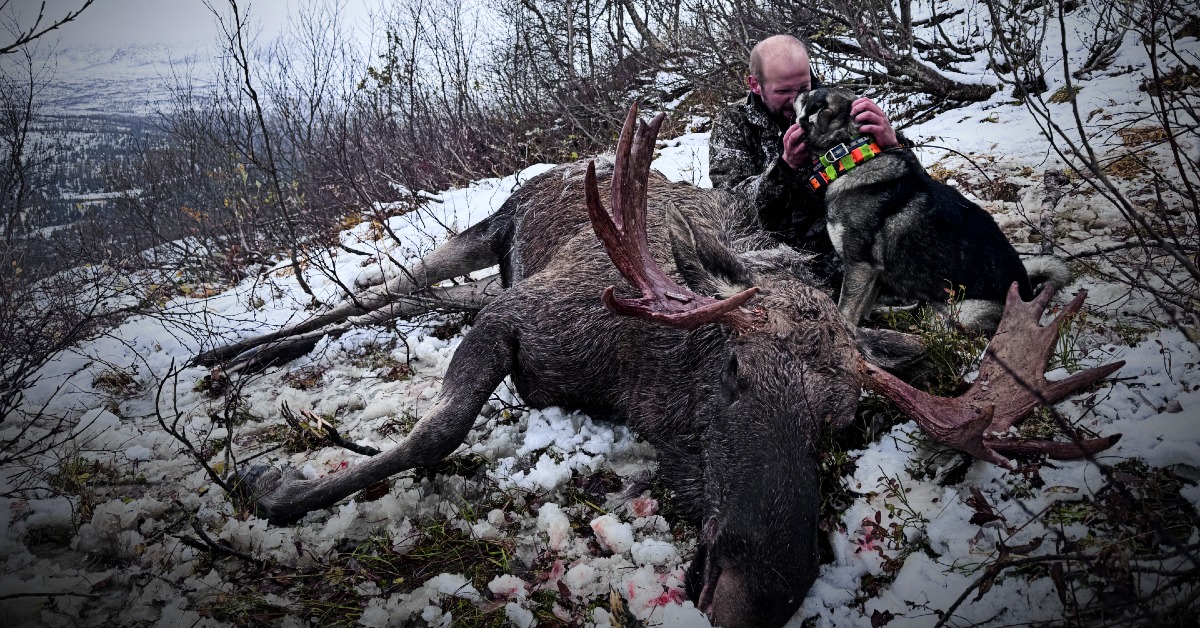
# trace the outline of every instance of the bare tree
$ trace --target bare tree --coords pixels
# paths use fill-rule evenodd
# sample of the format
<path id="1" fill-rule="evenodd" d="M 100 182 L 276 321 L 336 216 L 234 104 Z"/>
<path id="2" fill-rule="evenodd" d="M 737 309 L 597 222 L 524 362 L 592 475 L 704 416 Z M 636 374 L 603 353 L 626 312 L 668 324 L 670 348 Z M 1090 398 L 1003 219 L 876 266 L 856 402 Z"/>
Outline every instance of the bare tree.
<path id="1" fill-rule="evenodd" d="M 8 64 L 15 72 L 0 74 L 0 125 L 0 148 L 3 152 L 4 165 L 0 172 L 0 217 L 3 221 L 2 231 L 5 247 L 16 246 L 16 239 L 26 232 L 26 224 L 34 199 L 46 183 L 48 159 L 31 131 L 37 112 L 37 97 L 47 80 L 46 66 L 38 62 L 28 50 L 19 50 L 5 60 L 12 61 L 16 56 L 20 61 Z"/>
<path id="2" fill-rule="evenodd" d="M 68 12 L 62 17 L 56 20 L 46 20 L 46 4 L 44 0 L 40 3 L 38 11 L 33 23 L 26 26 L 21 26 L 18 19 L 19 15 L 12 0 L 1 0 L 0 5 L 0 13 L 5 16 L 4 21 L 12 39 L 10 43 L 0 46 L 0 55 L 10 54 L 18 51 L 27 45 L 39 39 L 64 25 L 77 19 L 96 0 L 84 0 L 82 5 L 76 10 Z"/>
<path id="3" fill-rule="evenodd" d="M 7 68 L 0 78 L 0 146 L 3 152 L 3 165 L 0 169 L 0 216 L 3 238 L 0 242 L 0 366 L 0 422 L 16 423 L 21 429 L 0 443 L 0 464 L 26 459 L 55 446 L 63 439 L 53 424 L 49 430 L 34 430 L 35 424 L 47 420 L 61 428 L 66 417 L 47 415 L 48 402 L 30 409 L 25 403 L 25 392 L 39 381 L 38 371 L 58 352 L 95 330 L 100 301 L 88 299 L 88 285 L 76 285 L 67 278 L 52 276 L 57 267 L 45 257 L 41 239 L 31 234 L 30 223 L 37 199 L 44 196 L 48 177 L 48 151 L 37 138 L 33 128 L 38 117 L 38 96 L 50 78 L 49 68 L 38 60 L 25 46 L 78 15 L 78 11 L 53 24 L 42 26 L 44 6 L 33 26 L 21 31 L 13 5 L 2 3 L 0 14 L 15 42 L 0 49 Z"/>
<path id="4" fill-rule="evenodd" d="M 1200 280 L 1200 227 L 1199 162 L 1190 146 L 1200 129 L 1197 105 L 1200 89 L 1194 78 L 1200 70 L 1200 60 L 1194 51 L 1178 45 L 1176 35 L 1192 18 L 1190 8 L 1178 0 L 1157 0 L 1137 5 L 1087 3 L 1075 11 L 1089 11 L 1096 29 L 1086 58 L 1078 62 L 1069 56 L 1066 16 L 1071 10 L 1060 1 L 1035 14 L 1021 13 L 1004 0 L 989 0 L 987 6 L 996 36 L 995 55 L 1006 74 L 1061 161 L 1083 184 L 1117 209 L 1132 237 L 1117 250 L 1097 251 L 1082 258 L 1105 260 L 1109 263 L 1093 269 L 1108 279 L 1151 292 L 1166 312 L 1194 320 L 1200 307 L 1195 297 Z M 1140 87 L 1147 94 L 1136 111 L 1094 119 L 1098 111 L 1083 112 L 1076 80 L 1085 74 L 1104 71 L 1111 60 L 1112 41 L 1135 34 L 1147 52 L 1149 74 Z M 1046 60 L 1029 48 L 1029 31 L 1056 30 L 1062 43 L 1058 55 Z M 1028 77 L 1046 77 L 1052 67 L 1061 73 L 1062 87 L 1048 97 L 1029 87 Z M 1123 185 L 1116 178 L 1117 174 L 1133 170 L 1149 187 Z M 1069 108 L 1069 123 L 1064 125 L 1055 107 L 1066 104 Z"/>
<path id="5" fill-rule="evenodd" d="M 953 71 L 956 64 L 974 61 L 976 55 L 984 49 L 981 43 L 955 43 L 938 25 L 953 15 L 938 15 L 936 3 L 929 4 L 935 12 L 933 16 L 918 23 L 913 20 L 913 0 L 853 2 L 830 0 L 828 9 L 845 21 L 848 33 L 857 44 L 848 43 L 845 38 L 816 34 L 812 40 L 830 53 L 828 61 L 875 85 L 887 84 L 890 90 L 924 93 L 939 103 L 961 103 L 987 100 L 996 91 L 993 86 L 962 82 L 951 77 L 947 71 Z M 916 26 L 931 27 L 932 38 L 918 36 Z"/>
<path id="6" fill-rule="evenodd" d="M 236 147 L 247 162 L 263 172 L 270 189 L 267 199 L 277 212 L 285 228 L 286 239 L 285 244 L 289 249 L 291 265 L 300 288 L 312 298 L 316 298 L 306 281 L 300 264 L 301 254 L 301 235 L 295 221 L 291 205 L 295 202 L 293 189 L 285 184 L 280 161 L 276 158 L 277 140 L 268 124 L 264 103 L 257 89 L 248 31 L 250 27 L 248 14 L 244 13 L 236 0 L 227 0 L 230 13 L 228 18 L 211 3 L 206 0 L 206 5 L 218 20 L 226 50 L 232 63 L 239 83 L 235 97 L 233 92 L 226 92 L 235 111 L 246 116 L 238 122 L 249 123 L 247 142 Z"/>
<path id="7" fill-rule="evenodd" d="M 973 61 L 985 50 L 987 42 L 973 32 L 948 32 L 946 25 L 951 19 L 962 19 L 969 8 L 940 12 L 938 3 L 928 3 L 929 17 L 917 18 L 916 4 L 911 0 L 870 0 L 866 1 L 826 0 L 800 3 L 789 0 L 769 0 L 765 2 L 726 2 L 719 0 L 692 0 L 684 6 L 682 33 L 676 43 L 690 61 L 684 69 L 695 87 L 712 93 L 718 101 L 727 101 L 744 92 L 744 79 L 750 48 L 761 39 L 777 33 L 790 33 L 808 41 L 815 71 L 824 78 L 861 91 L 904 96 L 904 104 L 893 117 L 902 122 L 919 118 L 968 102 L 987 100 L 996 90 L 994 86 L 960 80 L 959 66 Z"/>

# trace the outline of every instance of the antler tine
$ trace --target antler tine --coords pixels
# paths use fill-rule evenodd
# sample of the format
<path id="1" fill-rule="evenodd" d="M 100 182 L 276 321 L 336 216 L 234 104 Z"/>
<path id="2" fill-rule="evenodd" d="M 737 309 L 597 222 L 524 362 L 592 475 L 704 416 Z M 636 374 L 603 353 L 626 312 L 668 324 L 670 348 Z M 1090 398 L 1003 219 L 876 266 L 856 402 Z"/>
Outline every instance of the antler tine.
<path id="1" fill-rule="evenodd" d="M 654 143 L 666 115 L 660 112 L 648 125 L 638 118 L 638 102 L 631 106 L 623 125 L 616 152 L 616 162 L 610 190 L 610 202 L 617 227 L 626 231 L 632 230 L 636 236 L 641 235 L 640 241 L 645 239 L 645 229 L 639 229 L 638 218 L 644 215 L 647 181 L 638 175 L 645 171 L 648 175 L 649 159 L 642 163 L 643 152 L 652 156 Z M 649 134 L 649 142 L 642 141 Z"/>
<path id="2" fill-rule="evenodd" d="M 1038 324 L 1054 290 L 1048 288 L 1028 303 L 1022 301 L 1014 284 L 1009 292 L 1002 321 L 982 361 L 977 379 L 962 396 L 952 399 L 938 397 L 919 391 L 878 368 L 864 362 L 864 385 L 890 398 L 938 441 L 987 461 L 1008 467 L 1012 464 L 1003 454 L 1015 455 L 1041 453 L 1060 459 L 1085 457 L 1106 449 L 1118 441 L 1121 435 L 1066 442 L 999 437 L 1036 407 L 1055 403 L 1070 394 L 1106 377 L 1125 365 L 1120 361 L 1086 370 L 1058 382 L 1048 382 L 1043 371 L 1063 324 L 1080 310 L 1087 293 L 1082 290 L 1048 326 Z"/>
<path id="3" fill-rule="evenodd" d="M 989 448 L 999 453 L 1007 455 L 1024 455 L 1043 454 L 1056 459 L 1070 459 L 1088 457 L 1111 447 L 1121 439 L 1121 433 L 1109 436 L 1092 439 L 1082 439 L 1070 441 L 1054 441 L 990 438 L 985 439 Z"/>
<path id="4" fill-rule="evenodd" d="M 1033 301 L 1026 303 L 1021 299 L 1014 283 L 1008 294 L 1004 316 L 980 366 L 977 384 L 981 389 L 976 397 L 1007 401 L 1004 412 L 998 412 L 990 429 L 995 432 L 1004 432 L 1035 407 L 1055 403 L 1071 393 L 1104 378 L 1124 365 L 1121 361 L 1082 371 L 1060 382 L 1049 382 L 1044 375 L 1044 368 L 1065 322 L 1079 311 L 1086 297 L 1086 291 L 1081 290 L 1050 324 L 1041 327 L 1039 321 L 1054 292 L 1053 287 L 1047 287 Z M 997 385 L 1008 391 L 1005 398 L 988 391 Z"/>
<path id="5" fill-rule="evenodd" d="M 966 452 L 980 459 L 1007 467 L 1011 466 L 1008 460 L 987 447 L 983 437 L 993 419 L 994 407 L 990 405 L 980 407 L 958 399 L 938 397 L 915 388 L 880 368 L 863 360 L 862 365 L 864 386 L 888 398 L 907 415 L 915 419 L 920 428 L 942 444 Z"/>
<path id="6" fill-rule="evenodd" d="M 1054 286 L 1049 285 L 1038 293 L 1032 301 L 1026 302 L 1019 297 L 1019 290 L 1017 282 L 1013 282 L 1008 290 L 1003 314 L 996 332 L 993 336 L 993 343 L 1010 335 L 1037 339 L 1032 344 L 1041 352 L 1036 357 L 1037 363 L 1044 365 L 1052 352 L 1062 324 L 1078 312 L 1087 293 L 1083 291 L 1062 309 L 1051 325 L 1030 327 L 1029 321 L 1038 322 L 1055 292 Z"/>
<path id="7" fill-rule="evenodd" d="M 603 303 L 614 313 L 648 319 L 686 329 L 692 329 L 711 322 L 722 322 L 740 329 L 752 328 L 752 319 L 739 307 L 757 293 L 758 288 L 751 288 L 727 299 L 719 300 L 696 294 L 667 276 L 650 253 L 646 214 L 648 179 L 656 138 L 665 116 L 660 113 L 648 124 L 638 122 L 636 102 L 627 115 L 618 144 L 610 195 L 613 212 L 611 217 L 601 202 L 596 178 L 594 162 L 589 163 L 585 176 L 585 195 L 592 226 L 613 263 L 625 278 L 642 293 L 641 299 L 616 298 L 614 286 L 607 287 L 602 296 Z"/>

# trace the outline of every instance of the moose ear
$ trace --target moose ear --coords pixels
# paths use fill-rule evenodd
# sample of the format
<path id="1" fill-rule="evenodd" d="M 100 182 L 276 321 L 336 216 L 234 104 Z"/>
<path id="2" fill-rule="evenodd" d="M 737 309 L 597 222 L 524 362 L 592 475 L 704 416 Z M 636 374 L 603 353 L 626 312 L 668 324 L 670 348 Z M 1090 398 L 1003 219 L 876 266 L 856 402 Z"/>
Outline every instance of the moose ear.
<path id="1" fill-rule="evenodd" d="M 735 256 L 722 236 L 720 231 L 707 224 L 694 222 L 673 206 L 669 206 L 666 212 L 674 259 L 677 267 L 689 288 L 699 293 L 719 298 L 732 296 L 753 285 L 751 273 Z"/>

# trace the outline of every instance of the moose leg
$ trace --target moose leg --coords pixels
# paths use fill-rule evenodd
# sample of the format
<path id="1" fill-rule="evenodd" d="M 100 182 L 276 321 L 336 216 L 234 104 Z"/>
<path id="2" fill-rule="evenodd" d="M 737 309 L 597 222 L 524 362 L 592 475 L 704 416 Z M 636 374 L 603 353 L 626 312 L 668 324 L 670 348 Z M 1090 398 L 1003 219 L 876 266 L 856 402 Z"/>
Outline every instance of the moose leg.
<path id="1" fill-rule="evenodd" d="M 309 352 L 325 336 L 338 337 L 353 327 L 384 323 L 392 319 L 410 317 L 436 310 L 477 312 L 504 291 L 499 273 L 474 282 L 443 288 L 431 288 L 416 294 L 397 298 L 391 303 L 377 310 L 320 329 L 297 334 L 253 347 L 240 354 L 227 359 L 222 368 L 227 375 L 247 370 L 252 371 L 277 363 L 283 363 Z"/>
<path id="2" fill-rule="evenodd" d="M 348 321 L 356 317 L 366 317 L 367 322 L 376 322 L 388 314 L 376 314 L 399 299 L 440 282 L 500 263 L 500 253 L 507 241 L 510 221 L 505 213 L 499 212 L 449 240 L 385 284 L 356 293 L 349 300 L 325 313 L 280 330 L 229 344 L 197 355 L 192 361 L 193 365 L 213 366 L 239 356 L 239 362 L 247 362 L 243 354 L 263 344 L 286 340 Z"/>
<path id="3" fill-rule="evenodd" d="M 495 222 L 501 222 L 500 217 L 494 215 L 471 228 L 451 238 L 414 264 L 411 269 L 403 269 L 381 288 L 375 288 L 375 294 L 386 298 L 390 295 L 406 295 L 444 280 L 464 275 L 497 264 L 500 260 L 495 240 L 497 236 Z"/>
<path id="4" fill-rule="evenodd" d="M 253 500 L 257 514 L 274 524 L 287 524 L 295 521 L 311 510 L 328 507 L 354 493 L 407 469 L 435 464 L 453 452 L 465 439 L 485 401 L 511 370 L 515 350 L 515 336 L 509 325 L 499 317 L 484 313 L 456 350 L 446 374 L 438 400 L 401 443 L 357 466 L 313 480 L 304 480 L 295 469 L 257 468 L 242 476 L 240 489 Z"/>
<path id="5" fill-rule="evenodd" d="M 847 260 L 838 306 L 843 318 L 851 324 L 857 326 L 871 309 L 875 302 L 880 289 L 878 278 L 881 272 L 867 262 L 851 262 Z"/>

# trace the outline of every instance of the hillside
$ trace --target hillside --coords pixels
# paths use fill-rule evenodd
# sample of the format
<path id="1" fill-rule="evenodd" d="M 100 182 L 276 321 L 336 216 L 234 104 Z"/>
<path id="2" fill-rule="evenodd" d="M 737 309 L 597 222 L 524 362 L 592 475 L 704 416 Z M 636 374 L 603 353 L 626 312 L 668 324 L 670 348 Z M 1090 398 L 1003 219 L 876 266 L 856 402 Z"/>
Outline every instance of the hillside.
<path id="1" fill-rule="evenodd" d="M 555 408 L 529 409 L 506 381 L 492 396 L 462 447 L 438 467 L 402 473 L 330 510 L 314 511 L 294 526 L 273 527 L 233 501 L 216 480 L 254 464 L 290 464 L 310 478 L 335 473 L 368 459 L 319 437 L 317 427 L 331 423 L 347 441 L 384 450 L 396 444 L 436 401 L 449 360 L 473 321 L 469 314 L 433 313 L 355 329 L 321 341 L 307 354 L 259 373 L 222 379 L 220 371 L 186 366 L 201 351 L 286 326 L 345 300 L 344 286 L 395 272 L 500 207 L 517 186 L 554 165 L 538 164 L 514 174 L 420 195 L 416 210 L 346 215 L 335 242 L 299 266 L 314 296 L 306 295 L 290 262 L 277 256 L 241 270 L 236 283 L 191 282 L 180 268 L 177 291 L 161 290 L 165 275 L 122 274 L 105 306 L 140 308 L 41 365 L 19 405 L 42 413 L 35 424 L 0 422 L 0 440 L 13 451 L 69 432 L 62 445 L 13 460 L 0 473 L 0 620 L 6 625 L 417 625 L 708 626 L 682 590 L 698 532 L 672 516 L 670 497 L 657 488 L 615 501 L 623 481 L 655 470 L 655 450 L 623 425 Z M 1138 258 L 1137 233 L 1114 197 L 1070 175 L 1062 199 L 1047 204 L 1046 173 L 1066 167 L 1043 128 L 1046 118 L 1075 134 L 1070 92 L 1117 189 L 1187 235 L 1197 233 L 1196 214 L 1148 173 L 1194 176 L 1200 145 L 1195 135 L 1177 137 L 1192 164 L 1181 174 L 1149 115 L 1151 58 L 1132 30 L 1106 68 L 1082 74 L 1068 87 L 1061 71 L 1047 73 L 1045 120 L 1004 88 L 986 101 L 950 109 L 905 128 L 926 168 L 989 210 L 1022 254 L 1040 253 L 1048 224 L 1057 255 L 1069 259 L 1076 278 L 1054 301 L 1056 308 L 1081 289 L 1088 292 L 1084 316 L 1071 323 L 1053 360 L 1052 378 L 1117 359 L 1127 364 L 1106 381 L 1055 406 L 1080 432 L 1124 436 L 1094 461 L 1029 460 L 1012 472 L 939 447 L 890 409 L 864 400 L 860 422 L 878 432 L 851 448 L 830 450 L 827 562 L 791 626 L 838 626 L 1193 625 L 1200 599 L 1200 377 L 1197 323 L 1161 296 L 1172 281 L 1195 291 L 1195 283 L 1161 258 Z M 165 97 L 129 88 L 165 50 L 71 52 L 77 75 L 50 98 L 52 109 L 136 114 Z M 707 187 L 708 135 L 708 119 L 667 107 L 679 133 L 661 141 L 653 167 L 671 179 Z M 982 56 L 963 70 L 975 81 L 997 82 Z M 1196 58 L 1200 43 L 1185 33 L 1173 45 Z M 1045 415 L 1025 435 L 1058 434 Z M 1051 31 L 1042 45 L 1051 60 L 1064 43 Z M 1069 59 L 1087 56 L 1083 43 L 1068 37 Z M 85 278 L 104 269 L 85 266 L 64 276 Z M 1118 161 L 1134 149 L 1141 165 Z"/>

